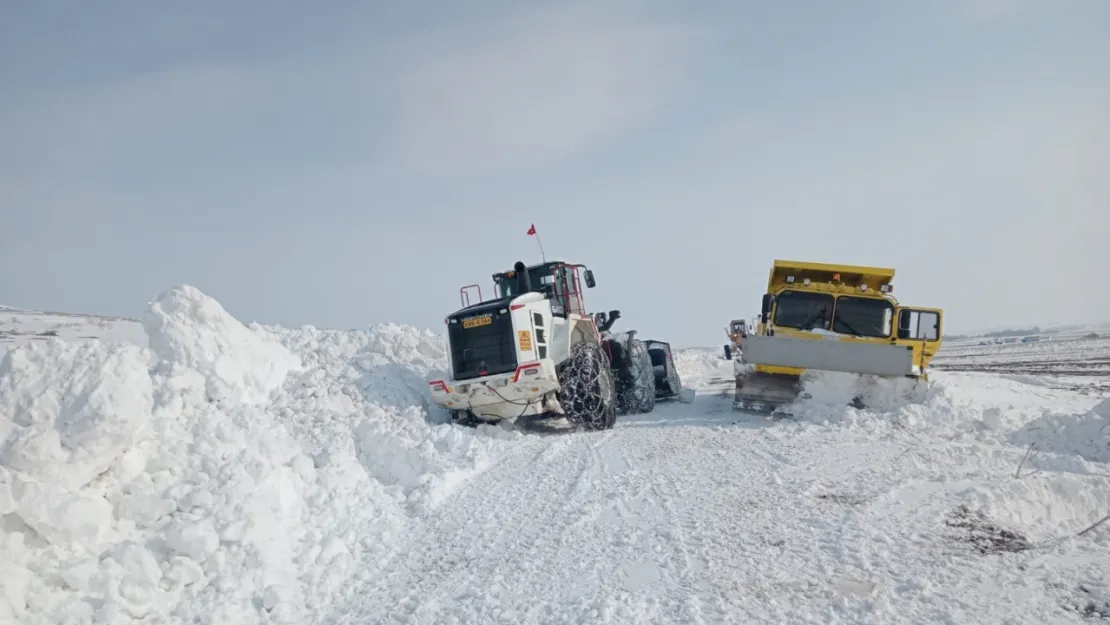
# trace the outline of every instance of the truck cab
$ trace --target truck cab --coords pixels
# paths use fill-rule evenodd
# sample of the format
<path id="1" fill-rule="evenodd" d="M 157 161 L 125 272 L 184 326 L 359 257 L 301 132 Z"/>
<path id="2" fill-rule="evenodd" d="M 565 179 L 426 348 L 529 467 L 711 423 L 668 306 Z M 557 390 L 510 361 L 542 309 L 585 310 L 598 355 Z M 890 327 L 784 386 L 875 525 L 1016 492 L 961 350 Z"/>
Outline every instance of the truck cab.
<path id="1" fill-rule="evenodd" d="M 776 260 L 770 272 L 767 291 L 764 296 L 756 335 L 800 339 L 903 347 L 912 353 L 913 370 L 909 375 L 920 376 L 942 345 L 942 310 L 901 305 L 893 294 L 894 269 L 886 268 Z M 805 367 L 768 364 L 756 364 L 757 371 L 800 376 Z M 830 370 L 851 370 L 852 363 L 829 363 Z"/>

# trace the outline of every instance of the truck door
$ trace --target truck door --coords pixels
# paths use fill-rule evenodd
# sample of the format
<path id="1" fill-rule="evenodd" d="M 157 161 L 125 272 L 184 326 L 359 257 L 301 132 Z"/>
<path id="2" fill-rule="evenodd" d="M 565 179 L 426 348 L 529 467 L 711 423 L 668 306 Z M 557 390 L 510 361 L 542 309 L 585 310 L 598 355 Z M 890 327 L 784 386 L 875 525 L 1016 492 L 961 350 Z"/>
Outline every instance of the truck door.
<path id="1" fill-rule="evenodd" d="M 942 311 L 938 309 L 913 307 L 898 308 L 897 340 L 902 341 L 924 341 L 923 347 L 925 355 L 930 358 L 935 355 L 941 346 L 943 334 L 943 324 Z"/>

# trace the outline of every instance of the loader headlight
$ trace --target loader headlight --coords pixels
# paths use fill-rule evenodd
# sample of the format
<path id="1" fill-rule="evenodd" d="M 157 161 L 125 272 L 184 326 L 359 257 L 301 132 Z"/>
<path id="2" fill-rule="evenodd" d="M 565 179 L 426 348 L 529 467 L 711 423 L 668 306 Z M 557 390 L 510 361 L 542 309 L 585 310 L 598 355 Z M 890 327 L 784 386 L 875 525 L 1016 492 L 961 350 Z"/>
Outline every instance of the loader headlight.
<path id="1" fill-rule="evenodd" d="M 794 283 L 795 279 L 795 277 L 793 276 L 787 276 L 786 278 L 786 282 L 789 283 Z"/>

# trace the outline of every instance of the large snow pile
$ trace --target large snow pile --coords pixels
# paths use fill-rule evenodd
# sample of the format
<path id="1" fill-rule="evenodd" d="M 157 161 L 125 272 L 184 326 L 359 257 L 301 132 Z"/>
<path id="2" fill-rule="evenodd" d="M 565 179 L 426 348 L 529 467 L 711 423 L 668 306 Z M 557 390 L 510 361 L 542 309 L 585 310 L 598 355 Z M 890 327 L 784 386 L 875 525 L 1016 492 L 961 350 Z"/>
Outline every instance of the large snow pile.
<path id="1" fill-rule="evenodd" d="M 276 329 L 243 325 L 205 294 L 188 286 L 172 289 L 152 302 L 143 320 L 149 346 L 49 339 L 12 347 L 0 363 L 0 620 L 31 624 L 144 622 L 165 620 L 219 623 L 302 622 L 348 582 L 356 562 L 390 549 L 390 541 L 416 510 L 432 507 L 461 480 L 483 468 L 513 434 L 488 426 L 477 431 L 429 425 L 423 374 L 443 366 L 442 346 L 433 335 L 406 326 L 385 325 L 363 332 Z"/>
<path id="2" fill-rule="evenodd" d="M 205 296 L 193 287 L 185 286 L 168 292 L 152 303 L 144 321 L 151 348 L 165 366 L 166 372 L 172 377 L 175 369 L 198 374 L 204 379 L 206 396 L 212 401 L 230 401 L 256 405 L 264 403 L 273 391 L 281 386 L 289 372 L 300 368 L 299 358 L 277 342 L 251 330 L 226 312 L 218 302 Z"/>

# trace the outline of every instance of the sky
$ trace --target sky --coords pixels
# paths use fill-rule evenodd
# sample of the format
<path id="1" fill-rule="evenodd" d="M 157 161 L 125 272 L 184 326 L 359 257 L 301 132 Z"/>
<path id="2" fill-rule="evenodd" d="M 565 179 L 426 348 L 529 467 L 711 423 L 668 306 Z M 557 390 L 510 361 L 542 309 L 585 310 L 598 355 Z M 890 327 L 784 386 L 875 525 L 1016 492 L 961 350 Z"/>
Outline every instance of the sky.
<path id="1" fill-rule="evenodd" d="M 441 331 L 444 316 L 459 308 L 459 286 L 479 282 L 488 296 L 493 273 L 540 260 L 537 239 L 525 233 L 534 222 L 547 257 L 587 264 L 598 278 L 585 303 L 592 310 L 622 310 L 619 327 L 684 346 L 724 344 L 728 319 L 755 315 L 774 258 L 895 267 L 895 293 L 903 303 L 945 308 L 949 334 L 1009 325 L 1110 321 L 1110 36 L 1110 3 L 1103 0 L 856 0 L 851 2 L 446 0 L 402 2 L 60 2 L 4 2 L 0 14 L 0 303 L 25 308 L 139 316 L 153 297 L 177 284 L 196 285 L 245 322 L 352 329 L 392 320 Z"/>

